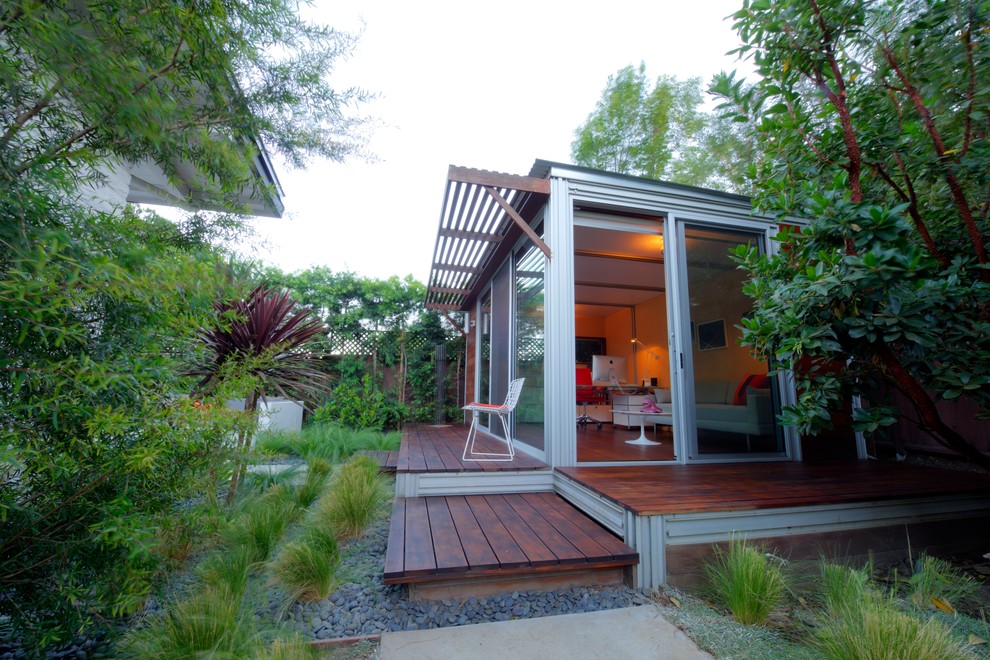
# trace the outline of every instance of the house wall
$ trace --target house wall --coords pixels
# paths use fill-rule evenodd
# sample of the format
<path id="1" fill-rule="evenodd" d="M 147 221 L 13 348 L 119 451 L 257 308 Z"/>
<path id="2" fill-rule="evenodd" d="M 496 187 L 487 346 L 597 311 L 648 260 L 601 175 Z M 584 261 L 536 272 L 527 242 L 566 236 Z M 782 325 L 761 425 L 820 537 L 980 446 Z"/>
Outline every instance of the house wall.
<path id="1" fill-rule="evenodd" d="M 633 336 L 633 312 L 631 308 L 625 308 L 604 318 L 607 355 L 622 356 L 627 357 L 627 365 L 626 382 L 631 382 L 635 376 L 633 358 L 633 348 L 630 340 Z"/>
<path id="2" fill-rule="evenodd" d="M 636 306 L 636 338 L 648 348 L 639 345 L 636 354 L 637 373 L 640 379 L 648 377 L 658 378 L 658 385 L 670 386 L 670 381 L 667 314 L 666 303 L 666 295 L 660 295 Z"/>
<path id="3" fill-rule="evenodd" d="M 100 177 L 98 181 L 82 189 L 80 193 L 80 201 L 85 205 L 100 212 L 109 213 L 115 212 L 126 205 L 132 179 L 131 171 L 127 166 L 120 164 L 112 165 L 108 164 L 100 167 L 96 170 Z"/>
<path id="4" fill-rule="evenodd" d="M 605 321 L 603 317 L 595 316 L 575 315 L 575 320 L 576 336 L 581 337 L 604 337 L 606 332 L 605 325 Z"/>

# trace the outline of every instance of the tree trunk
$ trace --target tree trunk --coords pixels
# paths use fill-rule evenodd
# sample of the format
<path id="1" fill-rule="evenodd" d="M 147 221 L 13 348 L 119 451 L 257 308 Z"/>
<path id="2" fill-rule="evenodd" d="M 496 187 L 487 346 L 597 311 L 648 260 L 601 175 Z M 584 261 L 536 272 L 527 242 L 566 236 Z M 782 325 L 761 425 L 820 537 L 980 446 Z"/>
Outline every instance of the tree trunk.
<path id="1" fill-rule="evenodd" d="M 235 467 L 231 477 L 225 502 L 229 506 L 235 498 L 239 485 L 243 481 L 246 474 L 246 460 L 245 456 L 256 424 L 256 419 L 250 428 L 239 432 L 236 444 L 237 457 Z M 256 410 L 259 397 L 258 391 L 252 391 L 245 400 L 244 412 L 253 414 Z"/>
<path id="2" fill-rule="evenodd" d="M 882 344 L 877 351 L 882 363 L 887 370 L 887 374 L 896 386 L 900 388 L 911 401 L 917 412 L 922 423 L 921 428 L 931 435 L 938 443 L 962 456 L 990 473 L 990 456 L 985 455 L 968 442 L 963 436 L 950 427 L 942 420 L 934 400 L 927 390 L 906 370 L 888 346 Z"/>

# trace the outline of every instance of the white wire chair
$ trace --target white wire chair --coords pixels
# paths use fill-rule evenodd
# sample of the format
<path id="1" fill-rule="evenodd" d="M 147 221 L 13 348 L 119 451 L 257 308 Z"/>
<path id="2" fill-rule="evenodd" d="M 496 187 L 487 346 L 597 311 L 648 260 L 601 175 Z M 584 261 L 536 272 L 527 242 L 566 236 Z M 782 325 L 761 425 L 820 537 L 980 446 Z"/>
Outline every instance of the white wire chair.
<path id="1" fill-rule="evenodd" d="M 519 399 L 525 378 L 520 378 L 512 381 L 509 386 L 505 401 L 501 404 L 488 404 L 473 402 L 463 407 L 463 410 L 472 412 L 472 421 L 465 444 L 462 460 L 478 462 L 482 461 L 505 462 L 514 460 L 515 452 L 508 426 L 507 417 L 514 409 Z M 487 452 L 477 451 L 475 447 L 478 431 L 480 412 L 498 416 L 502 424 L 505 435 L 504 440 L 508 452 Z M 495 435 L 491 437 L 498 439 Z"/>

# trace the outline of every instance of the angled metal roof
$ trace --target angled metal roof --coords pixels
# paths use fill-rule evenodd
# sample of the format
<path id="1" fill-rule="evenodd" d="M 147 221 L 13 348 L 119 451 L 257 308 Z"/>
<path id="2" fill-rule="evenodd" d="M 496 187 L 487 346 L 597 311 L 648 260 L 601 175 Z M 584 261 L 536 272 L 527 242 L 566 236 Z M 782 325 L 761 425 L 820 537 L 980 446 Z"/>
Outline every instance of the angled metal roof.
<path id="1" fill-rule="evenodd" d="M 461 311 L 472 301 L 476 285 L 488 279 L 490 270 L 497 266 L 520 234 L 525 232 L 549 256 L 549 250 L 526 222 L 534 209 L 541 207 L 549 196 L 550 184 L 547 178 L 528 177 L 460 167 L 450 166 L 446 186 L 426 299 L 426 307 L 447 311 Z"/>

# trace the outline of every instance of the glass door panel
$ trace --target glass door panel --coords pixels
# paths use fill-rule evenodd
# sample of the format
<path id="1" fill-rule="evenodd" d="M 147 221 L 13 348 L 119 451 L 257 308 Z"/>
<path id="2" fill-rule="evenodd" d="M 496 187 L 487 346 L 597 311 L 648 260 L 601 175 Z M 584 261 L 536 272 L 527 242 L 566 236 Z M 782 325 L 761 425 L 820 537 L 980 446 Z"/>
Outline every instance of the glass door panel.
<path id="1" fill-rule="evenodd" d="M 491 403 L 490 389 L 491 377 L 491 352 L 492 300 L 491 289 L 488 289 L 482 300 L 478 326 L 479 346 L 478 366 L 479 380 L 479 386 L 475 398 L 476 402 Z M 479 424 L 486 429 L 490 429 L 490 415 L 482 414 L 479 419 Z"/>
<path id="2" fill-rule="evenodd" d="M 776 422 L 778 403 L 775 380 L 768 377 L 768 364 L 750 357 L 748 348 L 739 345 L 741 319 L 751 310 L 751 300 L 741 291 L 746 276 L 730 257 L 729 250 L 739 245 L 756 245 L 762 249 L 764 238 L 762 234 L 687 224 L 684 230 L 694 395 L 696 438 L 690 453 L 692 458 L 706 458 L 723 455 L 781 454 L 784 450 L 783 436 Z"/>
<path id="3" fill-rule="evenodd" d="M 516 357 L 514 378 L 524 377 L 526 380 L 514 416 L 514 439 L 542 451 L 545 445 L 544 372 L 544 286 L 545 258 L 543 252 L 534 245 L 528 243 L 515 254 L 515 353 Z"/>

